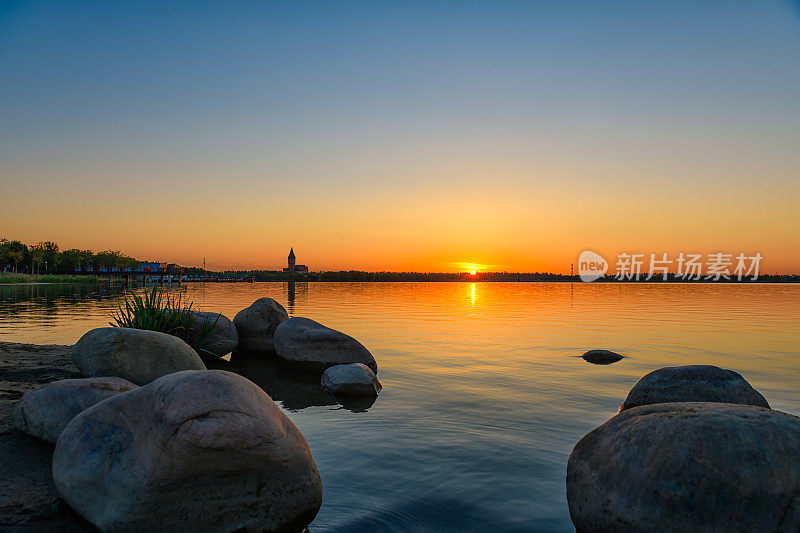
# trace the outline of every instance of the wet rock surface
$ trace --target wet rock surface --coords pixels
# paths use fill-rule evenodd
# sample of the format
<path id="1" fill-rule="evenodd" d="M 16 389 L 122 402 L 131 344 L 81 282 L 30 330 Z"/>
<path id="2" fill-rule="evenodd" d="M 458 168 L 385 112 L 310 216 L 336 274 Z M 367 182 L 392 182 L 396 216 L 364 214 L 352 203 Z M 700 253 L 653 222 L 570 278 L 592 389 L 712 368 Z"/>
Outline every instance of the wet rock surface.
<path id="1" fill-rule="evenodd" d="M 126 328 L 107 327 L 93 329 L 82 336 L 72 348 L 71 355 L 73 361 L 84 377 L 116 376 L 126 379 L 137 385 L 145 385 L 158 378 L 168 374 L 184 370 L 204 370 L 206 367 L 195 351 L 184 341 L 172 335 L 159 332 Z"/>
<path id="2" fill-rule="evenodd" d="M 55 445 L 60 434 L 70 421 L 81 412 L 95 404 L 117 394 L 136 388 L 137 386 L 122 378 L 110 377 L 71 379 L 55 381 L 25 394 L 14 408 L 14 424 L 20 431 Z"/>
<path id="3" fill-rule="evenodd" d="M 304 436 L 264 391 L 241 375 L 219 370 L 173 372 L 144 386 L 113 397 L 86 410 L 72 420 L 58 439 L 53 458 L 53 477 L 58 490 L 75 510 L 104 531 L 196 530 L 201 531 L 297 531 L 305 527 L 314 517 L 322 504 L 322 483 Z"/>
<path id="4" fill-rule="evenodd" d="M 653 404 L 627 409 L 580 439 L 569 457 L 566 484 L 570 514 L 577 531 L 619 532 L 634 531 L 799 531 L 800 524 L 800 418 L 761 407 L 726 403 L 687 402 Z"/>
<path id="5" fill-rule="evenodd" d="M 275 346 L 278 357 L 281 361 L 289 366 L 305 371 L 322 373 L 329 367 L 337 365 L 356 363 L 362 363 L 369 367 L 373 372 L 377 372 L 377 364 L 371 353 L 356 339 L 346 334 L 323 325 L 310 319 L 302 317 L 292 317 L 277 328 L 275 334 Z"/>
<path id="6" fill-rule="evenodd" d="M 275 356 L 274 335 L 277 327 L 289 318 L 288 314 L 283 306 L 272 298 L 264 297 L 257 300 L 248 307 L 238 312 L 235 316 L 233 322 L 238 332 L 239 341 L 238 346 L 239 352 Z"/>
<path id="7" fill-rule="evenodd" d="M 194 312 L 195 318 L 188 335 L 189 344 L 197 350 L 201 358 L 212 357 L 222 357 L 237 349 L 239 339 L 237 330 L 233 322 L 225 316 L 214 312 Z M 200 337 L 205 328 L 206 335 L 201 342 Z"/>
<path id="8" fill-rule="evenodd" d="M 623 411 L 636 406 L 672 402 L 715 402 L 751 405 L 769 408 L 768 401 L 737 372 L 709 365 L 689 365 L 687 366 L 667 367 L 656 370 L 646 375 L 632 388 L 619 411 Z"/>
<path id="9" fill-rule="evenodd" d="M 374 372 L 368 367 L 361 363 L 353 363 L 355 364 L 339 365 L 333 366 L 326 369 L 321 378 L 321 384 L 325 390 L 335 395 L 356 396 L 374 396 L 378 394 L 382 388 L 382 386 Z"/>
<path id="10" fill-rule="evenodd" d="M 585 352 L 582 356 L 583 359 L 590 363 L 603 365 L 610 364 L 617 362 L 624 358 L 621 354 L 607 350 L 601 349 L 595 349 Z"/>

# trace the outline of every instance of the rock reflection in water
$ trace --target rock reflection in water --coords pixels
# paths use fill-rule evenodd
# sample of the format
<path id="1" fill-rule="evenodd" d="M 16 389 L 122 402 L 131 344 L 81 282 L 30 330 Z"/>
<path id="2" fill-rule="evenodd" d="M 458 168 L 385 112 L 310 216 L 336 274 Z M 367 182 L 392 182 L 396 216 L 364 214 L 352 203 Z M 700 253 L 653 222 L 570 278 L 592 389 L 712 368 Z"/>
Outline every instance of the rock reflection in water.
<path id="1" fill-rule="evenodd" d="M 291 410 L 299 410 L 314 406 L 341 405 L 342 408 L 355 412 L 364 412 L 375 403 L 376 397 L 356 397 L 352 398 L 342 397 L 338 398 L 329 394 L 321 387 L 319 374 L 301 372 L 281 366 L 277 360 L 260 358 L 255 359 L 239 352 L 232 352 L 229 362 L 223 359 L 213 362 L 207 362 L 208 368 L 227 370 L 243 375 L 255 383 L 269 394 L 273 400 L 282 404 L 284 408 Z"/>

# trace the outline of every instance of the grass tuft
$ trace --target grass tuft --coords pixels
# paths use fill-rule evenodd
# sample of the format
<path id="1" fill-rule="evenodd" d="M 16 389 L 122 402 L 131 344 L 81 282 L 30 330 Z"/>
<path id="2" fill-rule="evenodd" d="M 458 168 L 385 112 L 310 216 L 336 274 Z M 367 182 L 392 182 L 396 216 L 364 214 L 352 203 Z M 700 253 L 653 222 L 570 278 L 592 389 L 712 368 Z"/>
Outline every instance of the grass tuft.
<path id="1" fill-rule="evenodd" d="M 204 348 L 204 341 L 217 325 L 219 317 L 212 322 L 206 319 L 198 333 L 196 342 L 191 343 L 189 339 L 191 330 L 195 319 L 195 312 L 192 301 L 187 303 L 183 301 L 181 291 L 174 296 L 154 285 L 152 291 L 146 292 L 143 296 L 133 293 L 126 294 L 123 300 L 118 303 L 117 310 L 111 316 L 113 321 L 109 322 L 110 326 L 156 331 L 169 334 L 180 338 L 189 344 L 201 355 L 207 354 L 214 355 L 211 351 Z"/>

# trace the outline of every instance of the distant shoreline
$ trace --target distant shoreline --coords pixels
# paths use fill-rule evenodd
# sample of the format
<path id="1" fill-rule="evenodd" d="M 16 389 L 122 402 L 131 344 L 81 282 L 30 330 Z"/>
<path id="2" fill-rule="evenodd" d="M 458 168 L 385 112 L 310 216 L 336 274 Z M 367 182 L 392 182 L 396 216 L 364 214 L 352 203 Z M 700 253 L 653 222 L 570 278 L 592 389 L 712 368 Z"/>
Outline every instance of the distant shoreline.
<path id="1" fill-rule="evenodd" d="M 39 275 L 6 273 L 0 272 L 0 285 L 20 285 L 43 284 L 74 284 L 103 283 L 107 281 L 94 276 L 74 276 L 58 274 L 47 274 Z"/>
<path id="2" fill-rule="evenodd" d="M 785 280 L 777 280 L 759 279 L 754 281 L 716 280 L 672 280 L 668 281 L 644 280 L 635 281 L 631 280 L 597 280 L 593 282 L 584 282 L 579 279 L 555 280 L 503 280 L 481 279 L 437 280 L 425 279 L 379 280 L 327 280 L 313 279 L 255 280 L 256 283 L 369 283 L 550 283 L 587 285 L 591 284 L 614 285 L 759 285 L 800 284 L 800 278 Z M 84 280 L 7 282 L 0 279 L 0 287 L 23 286 L 78 285 L 107 285 L 111 283 L 107 280 L 95 279 L 90 281 Z M 180 283 L 174 282 L 165 284 L 170 285 L 214 283 L 219 283 L 211 280 L 203 281 L 186 280 Z M 248 283 L 243 279 L 239 281 L 227 281 L 227 283 Z M 134 286 L 143 286 L 140 282 Z M 147 282 L 146 286 L 153 285 Z"/>
<path id="3" fill-rule="evenodd" d="M 480 272 L 473 274 L 465 272 L 453 273 L 387 272 L 341 271 L 312 272 L 307 274 L 289 273 L 276 271 L 251 270 L 243 271 L 212 272 L 208 274 L 213 276 L 245 279 L 260 282 L 268 281 L 339 282 L 540 282 L 583 283 L 579 276 L 547 273 Z M 643 273 L 638 280 L 618 280 L 612 275 L 597 280 L 592 283 L 677 283 L 690 284 L 694 283 L 715 284 L 787 283 L 800 283 L 800 274 L 762 274 L 754 281 L 747 278 L 740 281 L 733 279 L 721 279 L 716 281 L 711 279 L 688 280 L 669 273 L 667 280 L 662 280 L 660 274 L 650 280 L 645 280 L 647 274 Z"/>

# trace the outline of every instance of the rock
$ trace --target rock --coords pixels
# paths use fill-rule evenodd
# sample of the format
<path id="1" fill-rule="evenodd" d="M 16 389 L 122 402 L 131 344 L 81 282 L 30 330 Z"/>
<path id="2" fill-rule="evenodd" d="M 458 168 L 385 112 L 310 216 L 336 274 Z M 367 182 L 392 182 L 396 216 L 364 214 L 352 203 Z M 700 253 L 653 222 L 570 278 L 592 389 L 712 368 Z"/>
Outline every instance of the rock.
<path id="1" fill-rule="evenodd" d="M 239 341 L 238 332 L 233 322 L 225 316 L 215 312 L 194 312 L 195 318 L 188 335 L 189 344 L 196 349 L 201 357 L 211 356 L 219 358 L 225 356 L 236 349 Z M 207 328 L 212 328 L 198 347 L 199 334 L 203 331 L 204 324 L 208 324 Z"/>
<path id="2" fill-rule="evenodd" d="M 69 379 L 53 382 L 25 394 L 15 407 L 14 422 L 16 428 L 23 432 L 50 443 L 55 443 L 63 430 L 76 415 L 95 404 L 122 392 L 138 388 L 132 383 L 119 377 L 97 377 L 99 378 Z"/>
<path id="3" fill-rule="evenodd" d="M 56 487 L 70 506 L 103 531 L 255 531 L 300 531 L 314 518 L 322 502 L 322 486 L 319 474 L 303 435 L 264 391 L 247 379 L 225 370 L 179 372 L 155 380 L 151 384 L 109 399 L 81 413 L 67 426 L 59 439 L 53 457 L 53 477 Z"/>
<path id="4" fill-rule="evenodd" d="M 275 330 L 280 324 L 289 319 L 288 314 L 281 304 L 270 298 L 265 297 L 257 300 L 250 306 L 236 314 L 233 321 L 238 332 L 239 338 L 239 351 L 275 354 L 275 349 L 273 341 Z"/>
<path id="5" fill-rule="evenodd" d="M 383 388 L 374 372 L 368 367 L 362 363 L 354 363 L 352 364 L 338 365 L 327 368 L 322 375 L 321 382 L 323 388 L 332 394 L 358 396 L 375 396 Z"/>
<path id="6" fill-rule="evenodd" d="M 218 361 L 222 370 L 230 370 L 254 382 L 285 410 L 298 411 L 314 406 L 322 406 L 337 405 L 342 408 L 356 412 L 365 412 L 377 401 L 377 396 L 331 396 L 322 386 L 319 375 L 290 368 L 283 364 L 276 358 L 253 358 L 234 351 L 229 362 L 222 359 Z"/>
<path id="7" fill-rule="evenodd" d="M 583 437 L 571 452 L 567 467 L 567 495 L 570 514 L 577 531 L 617 532 L 640 531 L 800 531 L 800 428 L 800 418 L 765 408 L 726 403 L 687 402 L 646 405 L 628 409 Z"/>
<path id="8" fill-rule="evenodd" d="M 769 408 L 769 404 L 763 396 L 757 391 L 737 372 L 708 365 L 688 365 L 690 366 L 667 367 L 656 370 L 644 376 L 631 390 L 619 411 L 642 405 L 673 402 L 718 402 L 751 405 Z"/>
<path id="9" fill-rule="evenodd" d="M 205 366 L 195 351 L 181 339 L 171 335 L 153 331 L 112 327 L 94 329 L 84 334 L 72 348 L 71 357 L 83 376 L 88 377 L 114 376 L 123 378 L 138 385 L 144 385 L 164 375 L 183 370 L 205 370 Z"/>
<path id="10" fill-rule="evenodd" d="M 275 332 L 275 347 L 278 358 L 283 362 L 289 365 L 305 371 L 322 372 L 330 366 L 354 363 L 363 363 L 377 373 L 377 365 L 371 353 L 357 340 L 343 333 L 303 317 L 293 317 L 280 325 Z"/>
<path id="11" fill-rule="evenodd" d="M 586 352 L 582 355 L 583 359 L 591 363 L 604 365 L 613 363 L 620 360 L 624 357 L 617 353 L 608 350 L 600 349 L 594 349 Z"/>

